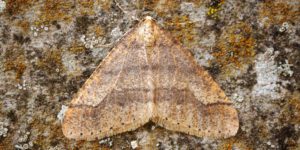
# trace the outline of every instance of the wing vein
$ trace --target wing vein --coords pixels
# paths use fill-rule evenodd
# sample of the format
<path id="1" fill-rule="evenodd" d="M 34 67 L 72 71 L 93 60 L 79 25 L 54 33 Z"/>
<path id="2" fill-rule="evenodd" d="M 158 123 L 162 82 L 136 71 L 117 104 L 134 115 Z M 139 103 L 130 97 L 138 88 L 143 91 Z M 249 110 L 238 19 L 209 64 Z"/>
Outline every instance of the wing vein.
<path id="1" fill-rule="evenodd" d="M 107 93 L 103 98 L 104 100 L 107 96 L 108 95 L 112 93 L 112 92 L 115 88 L 119 80 L 120 76 L 123 71 L 124 65 L 125 64 L 125 60 L 127 60 L 128 52 L 126 52 L 126 55 L 123 59 L 123 60 L 120 71 L 118 74 L 114 83 L 111 87 L 109 92 L 107 92 Z"/>

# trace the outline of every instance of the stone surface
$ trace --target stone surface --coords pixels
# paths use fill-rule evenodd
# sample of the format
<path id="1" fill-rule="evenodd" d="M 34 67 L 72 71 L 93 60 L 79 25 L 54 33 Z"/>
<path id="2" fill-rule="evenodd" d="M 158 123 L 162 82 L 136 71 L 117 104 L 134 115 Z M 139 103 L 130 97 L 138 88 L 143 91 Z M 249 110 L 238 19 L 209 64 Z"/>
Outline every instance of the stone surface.
<path id="1" fill-rule="evenodd" d="M 2 0 L 0 6 L 0 120 L 1 124 L 0 149 L 76 149 L 95 149 L 100 148 L 111 149 L 122 148 L 131 149 L 131 141 L 137 141 L 139 148 L 166 149 L 195 149 L 200 147 L 207 149 L 299 149 L 300 121 L 300 95 L 299 91 L 300 79 L 300 37 L 300 27 L 299 0 L 293 0 L 282 1 L 260 0 L 237 1 L 233 0 L 173 1 L 166 0 L 140 1 L 103 0 L 89 1 L 63 1 L 47 0 L 38 2 L 34 0 Z M 148 15 L 154 17 L 160 26 L 169 32 L 193 53 L 199 64 L 204 65 L 232 101 L 239 114 L 240 128 L 236 136 L 228 139 L 218 140 L 205 139 L 169 131 L 150 123 L 134 131 L 115 136 L 106 141 L 80 142 L 66 139 L 62 133 L 60 121 L 57 117 L 63 105 L 67 106 L 74 95 L 111 49 L 115 42 L 143 18 Z"/>

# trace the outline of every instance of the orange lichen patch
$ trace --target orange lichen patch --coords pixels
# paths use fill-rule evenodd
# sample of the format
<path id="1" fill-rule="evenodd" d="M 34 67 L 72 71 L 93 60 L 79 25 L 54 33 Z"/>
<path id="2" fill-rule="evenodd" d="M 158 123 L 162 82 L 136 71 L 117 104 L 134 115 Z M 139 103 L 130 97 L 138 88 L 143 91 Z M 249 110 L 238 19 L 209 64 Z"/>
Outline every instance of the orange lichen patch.
<path id="1" fill-rule="evenodd" d="M 50 130 L 52 134 L 49 134 L 49 138 L 43 138 L 45 137 L 41 134 L 37 135 L 35 140 L 33 141 L 34 147 L 38 148 L 39 149 L 49 149 L 49 145 L 55 147 L 57 143 L 55 140 L 59 140 L 63 139 L 62 133 L 61 129 L 59 125 L 54 125 L 48 126 L 45 122 L 40 120 L 41 119 L 34 119 L 34 121 L 29 125 L 33 128 L 39 131 L 39 133 L 43 133 L 46 130 Z M 43 114 L 43 116 L 46 116 L 47 111 L 46 110 Z M 56 139 L 54 140 L 48 141 L 50 140 L 48 139 Z M 51 120 L 51 124 L 55 124 L 52 122 Z M 53 118 L 55 118 L 54 116 Z M 49 128 L 51 129 L 48 129 Z"/>
<path id="2" fill-rule="evenodd" d="M 109 12 L 110 12 L 112 4 L 113 4 L 113 1 L 111 0 L 98 0 L 96 5 L 100 5 L 100 6 L 104 11 Z"/>
<path id="3" fill-rule="evenodd" d="M 67 1 L 50 0 L 46 0 L 44 3 L 43 7 L 41 7 L 41 14 L 39 18 L 40 18 L 40 22 L 46 23 L 48 22 L 60 20 L 65 21 L 71 21 L 72 17 L 72 15 L 71 10 L 73 5 L 74 5 L 72 1 L 66 0 Z"/>
<path id="4" fill-rule="evenodd" d="M 17 80 L 21 79 L 21 78 L 23 74 L 26 69 L 26 65 L 25 60 L 24 51 L 20 49 L 21 50 L 14 49 L 12 50 L 10 50 L 6 51 L 5 56 L 5 63 L 4 65 L 5 71 L 15 71 L 16 73 L 16 78 Z"/>
<path id="5" fill-rule="evenodd" d="M 86 51 L 86 48 L 84 46 L 74 42 L 71 47 L 69 47 L 68 51 L 72 52 L 73 53 L 78 54 Z"/>
<path id="6" fill-rule="evenodd" d="M 180 11 L 180 7 L 181 1 L 177 0 L 173 1 L 174 0 L 156 0 L 150 1 L 144 0 L 138 2 L 137 6 L 139 9 L 148 10 L 156 12 L 159 17 L 164 18 L 165 21 L 163 25 L 168 30 L 172 32 L 172 35 L 182 43 L 190 48 L 194 46 L 196 42 L 196 38 L 195 23 L 190 20 L 188 16 L 189 15 L 178 15 L 177 11 Z M 190 2 L 193 3 L 197 6 L 202 4 L 204 2 L 200 1 L 189 0 L 186 2 Z"/>
<path id="7" fill-rule="evenodd" d="M 182 43 L 190 48 L 194 45 L 195 45 L 197 40 L 194 39 L 197 38 L 197 33 L 195 30 L 195 23 L 191 22 L 188 16 L 184 15 L 185 16 L 177 16 L 177 15 L 173 17 L 165 20 L 167 21 L 164 22 L 165 29 L 166 28 L 170 31 L 171 31 L 173 37 L 174 37 Z"/>
<path id="8" fill-rule="evenodd" d="M 35 3 L 38 0 L 7 0 L 6 3 L 6 12 L 11 15 L 16 15 L 21 14 L 24 10 L 28 9 L 31 5 Z"/>
<path id="9" fill-rule="evenodd" d="M 168 15 L 166 14 L 170 14 L 176 10 L 178 10 L 180 7 L 180 3 L 182 3 L 178 0 L 155 0 L 151 1 L 147 0 L 142 0 L 144 1 L 139 1 L 138 6 L 138 8 L 146 10 L 150 10 L 155 11 L 158 15 L 158 16 L 162 17 Z"/>
<path id="10" fill-rule="evenodd" d="M 80 10 L 81 15 L 95 15 L 94 8 L 95 1 L 87 0 L 79 0 L 77 1 L 78 5 L 78 6 Z"/>
<path id="11" fill-rule="evenodd" d="M 195 4 L 196 8 L 197 7 L 201 6 L 204 2 L 205 1 L 199 0 L 186 0 L 186 2 L 189 2 Z"/>
<path id="12" fill-rule="evenodd" d="M 251 63 L 253 58 L 254 58 L 255 52 L 255 40 L 252 36 L 252 28 L 248 25 L 245 23 L 238 23 L 233 25 L 226 28 L 221 35 L 221 36 L 218 41 L 217 46 L 217 50 L 211 53 L 215 57 L 215 61 L 222 67 L 232 66 L 235 67 L 240 67 L 244 64 Z"/>
<path id="13" fill-rule="evenodd" d="M 63 65 L 61 55 L 61 51 L 59 50 L 53 49 L 55 50 L 50 50 L 50 51 L 46 53 L 44 57 L 40 59 L 37 63 L 38 69 L 42 70 L 50 74 L 55 72 L 60 71 L 63 69 Z"/>
<path id="14" fill-rule="evenodd" d="M 101 26 L 97 24 L 95 25 L 89 26 L 88 31 L 86 32 L 90 33 L 90 32 L 94 33 L 96 37 L 103 36 L 105 35 L 105 29 Z"/>
<path id="15" fill-rule="evenodd" d="M 291 124 L 300 124 L 300 93 L 295 92 L 289 99 L 285 106 L 283 108 L 281 114 L 281 118 L 282 122 L 289 122 Z"/>
<path id="16" fill-rule="evenodd" d="M 217 149 L 220 150 L 231 150 L 235 148 L 238 149 L 246 150 L 250 150 L 254 149 L 250 147 L 248 143 L 244 140 L 240 138 L 232 137 L 234 138 L 225 139 L 220 145 Z"/>
<path id="17" fill-rule="evenodd" d="M 150 10 L 155 11 L 158 15 L 158 16 L 162 17 L 170 14 L 175 11 L 180 9 L 180 4 L 183 2 L 179 0 L 150 0 L 152 1 L 146 0 L 141 0 L 143 1 L 139 1 L 139 4 L 138 2 L 137 6 L 139 9 Z M 203 4 L 203 1 L 199 0 L 186 0 L 186 2 L 189 2 L 195 4 L 197 8 L 198 7 Z"/>
<path id="18" fill-rule="evenodd" d="M 101 149 L 102 150 L 112 150 L 112 148 L 107 145 L 108 146 L 104 145 L 100 145 L 99 147 L 99 142 L 95 141 L 91 141 L 87 143 L 86 141 L 76 141 L 76 145 L 75 147 L 79 149 L 97 150 Z M 74 147 L 70 145 L 73 145 L 73 143 L 69 141 L 66 141 L 71 144 L 66 144 L 65 148 L 69 149 L 73 149 Z M 116 143 L 114 142 L 113 144 L 115 145 Z M 121 147 L 116 148 L 118 149 Z"/>
<path id="19" fill-rule="evenodd" d="M 30 23 L 28 21 L 24 20 L 21 20 L 17 22 L 17 26 L 22 27 L 20 28 L 24 31 L 22 32 L 28 33 L 28 32 L 30 28 Z"/>
<path id="20" fill-rule="evenodd" d="M 268 27 L 272 24 L 281 24 L 284 22 L 291 21 L 292 23 L 295 19 L 299 18 L 300 12 L 300 6 L 298 5 L 289 4 L 285 1 L 280 1 L 268 0 L 266 1 L 260 5 L 259 10 L 259 18 L 263 24 L 267 27 Z"/>
<path id="21" fill-rule="evenodd" d="M 1 150 L 11 150 L 15 149 L 12 143 L 10 142 L 12 142 L 14 138 L 13 134 L 8 134 L 7 137 L 3 138 L 1 136 L 0 149 Z"/>

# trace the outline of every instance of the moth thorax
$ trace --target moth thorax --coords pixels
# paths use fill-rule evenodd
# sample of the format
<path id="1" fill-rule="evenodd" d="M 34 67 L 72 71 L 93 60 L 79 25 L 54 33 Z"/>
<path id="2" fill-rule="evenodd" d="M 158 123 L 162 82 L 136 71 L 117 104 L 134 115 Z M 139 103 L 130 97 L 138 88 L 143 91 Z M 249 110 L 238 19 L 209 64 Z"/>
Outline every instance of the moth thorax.
<path id="1" fill-rule="evenodd" d="M 150 23 L 152 22 L 146 22 L 144 26 L 140 28 L 139 34 L 140 32 L 140 38 L 142 38 L 144 42 L 146 47 L 152 47 L 154 45 L 155 41 L 155 36 L 153 27 L 155 27 Z"/>

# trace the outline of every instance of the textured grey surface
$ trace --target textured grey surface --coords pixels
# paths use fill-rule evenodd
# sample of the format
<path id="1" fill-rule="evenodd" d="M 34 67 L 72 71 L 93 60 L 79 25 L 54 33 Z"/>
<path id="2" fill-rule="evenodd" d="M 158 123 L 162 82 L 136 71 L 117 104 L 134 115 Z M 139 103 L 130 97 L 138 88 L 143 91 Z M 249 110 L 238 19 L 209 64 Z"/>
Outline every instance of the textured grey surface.
<path id="1" fill-rule="evenodd" d="M 70 1 L 0 0 L 0 149 L 70 149 L 76 147 L 80 149 L 96 149 L 100 147 L 108 149 L 139 147 L 138 149 L 146 148 L 171 149 L 196 149 L 201 147 L 207 149 L 299 149 L 300 97 L 299 91 L 300 79 L 300 44 L 299 9 L 300 5 L 298 0 L 278 1 L 260 0 L 236 1 L 232 0 L 176 1 L 161 0 L 149 1 L 126 1 L 118 0 L 114 1 L 98 0 L 94 2 Z M 134 131 L 99 141 L 91 142 L 78 142 L 66 139 L 62 133 L 59 113 L 63 105 L 68 105 L 72 97 L 114 45 L 116 41 L 146 15 L 154 17 L 160 26 L 169 32 L 193 53 L 199 64 L 207 69 L 233 102 L 239 113 L 240 129 L 235 137 L 222 140 L 212 140 L 194 137 L 165 130 L 152 124 L 148 124 Z"/>

